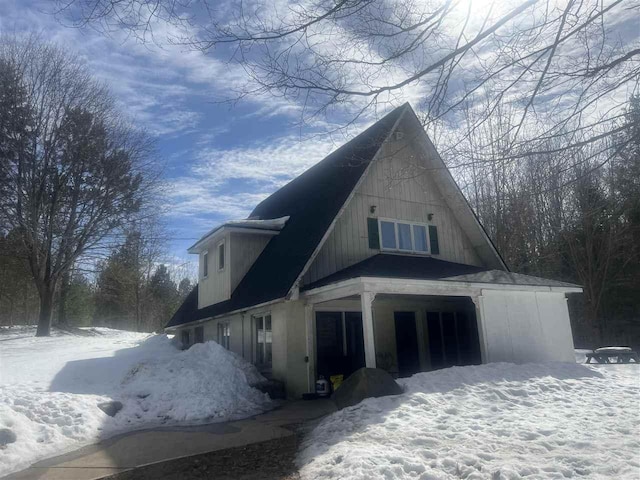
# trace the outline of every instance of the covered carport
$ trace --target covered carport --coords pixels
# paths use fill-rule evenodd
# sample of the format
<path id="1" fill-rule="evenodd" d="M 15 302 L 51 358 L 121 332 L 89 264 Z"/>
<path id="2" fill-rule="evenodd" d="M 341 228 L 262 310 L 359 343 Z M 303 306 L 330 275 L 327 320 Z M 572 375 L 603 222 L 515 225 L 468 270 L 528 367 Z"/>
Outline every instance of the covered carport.
<path id="1" fill-rule="evenodd" d="M 353 371 L 357 365 L 384 368 L 401 376 L 450 366 L 501 361 L 517 363 L 555 361 L 572 361 L 573 345 L 566 294 L 582 291 L 576 285 L 507 272 L 493 270 L 432 280 L 411 278 L 361 277 L 346 279 L 300 292 L 306 306 L 307 346 L 309 354 L 308 371 L 310 386 L 325 365 L 327 338 L 319 338 L 325 318 L 334 318 L 333 336 L 337 355 L 342 351 L 350 365 L 343 370 Z"/>

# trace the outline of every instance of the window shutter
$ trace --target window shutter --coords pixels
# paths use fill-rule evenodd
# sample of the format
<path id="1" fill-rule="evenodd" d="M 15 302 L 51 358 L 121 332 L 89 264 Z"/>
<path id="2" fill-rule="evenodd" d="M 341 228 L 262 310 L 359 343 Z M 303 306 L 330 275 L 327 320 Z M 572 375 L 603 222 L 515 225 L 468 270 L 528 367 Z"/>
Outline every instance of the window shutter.
<path id="1" fill-rule="evenodd" d="M 380 244 L 378 224 L 378 218 L 367 218 L 368 235 L 369 243 L 369 248 L 374 249 L 380 249 Z"/>
<path id="2" fill-rule="evenodd" d="M 429 230 L 430 246 L 431 254 L 435 255 L 439 254 L 439 245 L 438 238 L 437 227 L 433 225 L 429 225 Z"/>

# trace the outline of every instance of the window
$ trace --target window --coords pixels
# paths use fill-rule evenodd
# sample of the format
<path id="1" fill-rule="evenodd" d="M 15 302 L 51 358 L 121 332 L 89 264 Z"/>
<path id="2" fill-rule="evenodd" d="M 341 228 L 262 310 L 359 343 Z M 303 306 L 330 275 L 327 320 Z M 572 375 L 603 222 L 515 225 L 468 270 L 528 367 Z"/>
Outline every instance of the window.
<path id="1" fill-rule="evenodd" d="M 194 329 L 194 343 L 204 343 L 204 327 L 200 326 Z"/>
<path id="2" fill-rule="evenodd" d="M 427 229 L 427 225 L 389 220 L 380 220 L 379 224 L 382 250 L 391 250 L 418 253 L 424 254 L 429 253 L 429 241 L 432 235 L 431 230 L 435 230 L 435 226 L 430 225 Z M 432 254 L 439 253 L 433 248 Z M 435 238 L 431 238 L 432 244 Z"/>
<path id="3" fill-rule="evenodd" d="M 411 225 L 404 223 L 397 223 L 398 239 L 398 248 L 401 250 L 412 250 L 411 229 Z"/>
<path id="4" fill-rule="evenodd" d="M 222 242 L 218 245 L 218 270 L 224 270 L 225 266 L 225 244 L 226 243 Z"/>
<path id="5" fill-rule="evenodd" d="M 230 346 L 230 326 L 228 322 L 223 323 L 218 323 L 217 328 L 217 333 L 218 343 L 226 349 L 229 350 Z"/>
<path id="6" fill-rule="evenodd" d="M 382 243 L 383 249 L 396 249 L 395 223 L 386 221 L 381 221 L 380 224 Z"/>
<path id="7" fill-rule="evenodd" d="M 428 252 L 427 243 L 427 231 L 425 226 L 421 225 L 413 225 L 413 236 L 414 240 L 413 247 L 414 250 L 420 252 Z"/>
<path id="8" fill-rule="evenodd" d="M 208 274 L 208 252 L 204 252 L 202 258 L 203 270 L 203 278 L 207 278 Z"/>
<path id="9" fill-rule="evenodd" d="M 181 338 L 182 348 L 185 349 L 189 348 L 190 344 L 190 331 L 188 330 L 183 330 L 181 333 Z"/>
<path id="10" fill-rule="evenodd" d="M 272 323 L 270 314 L 265 314 L 267 315 L 254 317 L 256 332 L 256 340 L 255 363 L 261 369 L 270 369 L 272 364 Z"/>

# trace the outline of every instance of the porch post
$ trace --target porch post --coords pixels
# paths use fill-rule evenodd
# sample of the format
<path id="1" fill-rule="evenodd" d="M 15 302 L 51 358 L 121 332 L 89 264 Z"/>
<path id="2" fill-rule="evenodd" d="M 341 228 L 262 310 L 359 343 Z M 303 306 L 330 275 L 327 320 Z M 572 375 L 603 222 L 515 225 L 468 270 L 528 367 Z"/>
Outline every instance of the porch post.
<path id="1" fill-rule="evenodd" d="M 363 330 L 365 357 L 365 364 L 367 368 L 376 368 L 376 360 L 375 343 L 373 319 L 372 308 L 372 304 L 375 297 L 375 293 L 367 291 L 363 291 L 361 294 L 361 305 Z"/>
<path id="2" fill-rule="evenodd" d="M 311 303 L 305 303 L 304 308 L 306 339 L 306 352 L 307 374 L 308 392 L 311 393 L 315 392 L 315 361 L 314 338 L 313 319 L 314 305 Z"/>
<path id="3" fill-rule="evenodd" d="M 470 297 L 475 306 L 475 310 L 477 326 L 478 330 L 480 347 L 481 351 L 481 360 L 483 364 L 489 363 L 489 355 L 484 321 L 482 313 L 483 313 L 482 303 L 483 295 L 475 295 Z"/>

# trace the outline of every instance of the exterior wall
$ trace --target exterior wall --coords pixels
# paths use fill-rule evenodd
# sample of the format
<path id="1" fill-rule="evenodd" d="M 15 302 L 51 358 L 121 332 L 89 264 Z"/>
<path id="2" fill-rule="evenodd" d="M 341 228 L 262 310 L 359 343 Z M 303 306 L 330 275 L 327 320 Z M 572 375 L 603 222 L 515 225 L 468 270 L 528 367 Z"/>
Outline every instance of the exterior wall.
<path id="1" fill-rule="evenodd" d="M 234 290 L 270 240 L 272 235 L 232 233 L 228 233 L 218 238 L 208 246 L 208 278 L 203 278 L 204 269 L 202 252 L 199 258 L 199 282 L 198 309 L 229 299 Z M 225 266 L 224 270 L 218 270 L 218 245 L 222 240 L 225 244 Z"/>
<path id="2" fill-rule="evenodd" d="M 203 260 L 204 252 L 200 253 L 199 260 L 198 306 L 199 309 L 226 300 L 230 298 L 231 290 L 229 257 L 230 235 L 227 233 L 210 244 L 208 248 L 208 274 L 207 278 L 203 278 L 204 270 Z M 217 248 L 219 243 L 224 240 L 225 244 L 225 268 L 219 271 L 217 267 L 218 261 L 218 256 Z"/>
<path id="3" fill-rule="evenodd" d="M 400 140 L 389 140 L 383 146 L 376 161 L 372 164 L 363 181 L 342 214 L 338 219 L 333 230 L 304 277 L 303 284 L 307 284 L 361 261 L 380 252 L 369 248 L 367 217 L 388 218 L 437 225 L 440 251 L 436 258 L 454 262 L 483 266 L 482 262 L 468 237 L 456 218 L 425 163 L 429 159 L 424 159 L 410 136 Z M 370 206 L 375 206 L 375 213 L 370 212 Z M 429 221 L 429 214 L 434 215 Z"/>
<path id="4" fill-rule="evenodd" d="M 479 331 L 484 362 L 515 362 L 574 361 L 573 344 L 566 300 L 563 293 L 496 290 L 483 290 L 480 299 Z M 287 301 L 204 322 L 204 341 L 217 341 L 217 325 L 223 321 L 230 324 L 230 350 L 253 363 L 255 358 L 255 326 L 252 316 L 270 313 L 272 320 L 272 369 L 269 376 L 285 383 L 289 398 L 298 398 L 309 390 L 309 381 L 315 381 L 315 311 L 361 311 L 360 299 L 343 299 L 314 305 L 311 324 L 311 351 L 307 352 L 307 331 L 304 300 Z M 377 361 L 380 367 L 397 372 L 397 360 L 394 311 L 415 311 L 421 370 L 429 370 L 428 333 L 424 327 L 427 311 L 449 311 L 472 310 L 474 306 L 466 299 L 387 296 L 379 295 L 373 303 L 374 331 Z M 192 339 L 194 326 L 185 327 L 190 330 Z M 176 331 L 179 336 L 184 328 Z"/>
<path id="5" fill-rule="evenodd" d="M 308 381 L 306 355 L 306 336 L 305 309 L 303 300 L 277 303 L 272 310 L 272 319 L 274 314 L 282 324 L 285 338 L 279 337 L 278 341 L 283 342 L 284 348 L 278 347 L 279 353 L 277 363 L 274 355 L 273 375 L 286 383 L 287 395 L 291 398 L 300 398 L 302 394 L 308 392 Z M 276 339 L 274 330 L 274 354 L 276 350 L 275 344 Z"/>
<path id="6" fill-rule="evenodd" d="M 234 232 L 230 234 L 231 240 L 229 244 L 230 292 L 232 293 L 245 275 L 251 266 L 263 250 L 272 237 L 271 235 L 251 234 L 243 234 Z"/>
<path id="7" fill-rule="evenodd" d="M 563 293 L 492 290 L 483 290 L 481 300 L 481 327 L 483 331 L 485 355 L 485 362 L 512 362 L 517 363 L 559 361 L 575 361 L 573 343 L 567 303 Z"/>
<path id="8" fill-rule="evenodd" d="M 308 391 L 307 378 L 307 365 L 305 361 L 306 351 L 306 332 L 304 316 L 304 302 L 300 301 L 281 302 L 268 306 L 249 310 L 245 312 L 209 320 L 196 325 L 204 327 L 204 341 L 218 341 L 217 334 L 218 324 L 228 322 L 230 327 L 230 350 L 251 363 L 255 363 L 255 347 L 256 335 L 253 317 L 257 315 L 271 314 L 272 324 L 272 370 L 263 374 L 285 383 L 287 395 L 293 398 L 298 398 Z M 193 339 L 195 324 L 175 330 L 176 335 L 180 336 L 183 330 L 188 329 Z"/>

